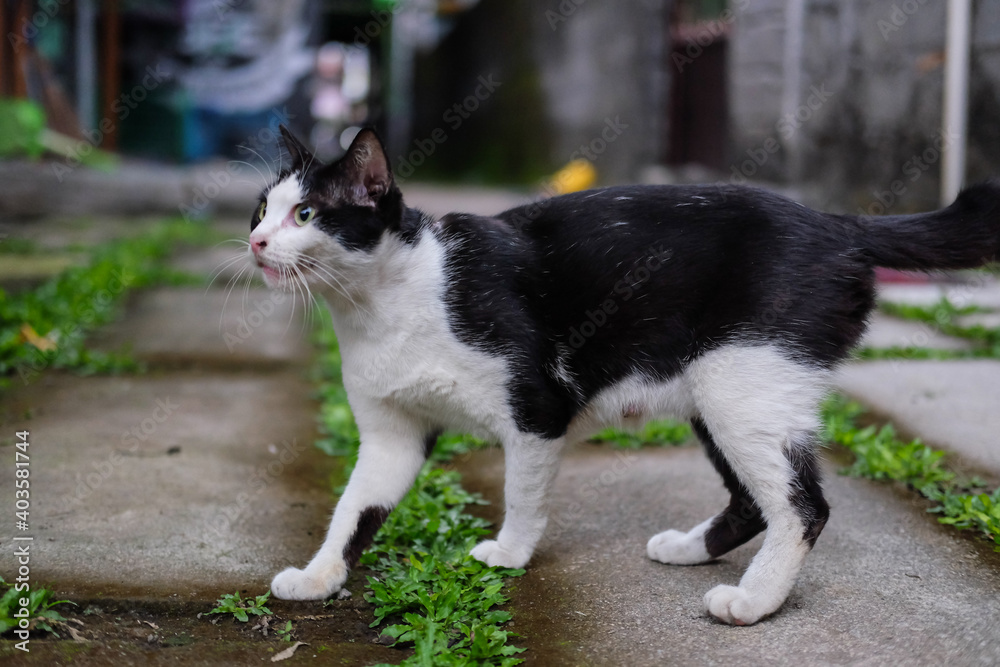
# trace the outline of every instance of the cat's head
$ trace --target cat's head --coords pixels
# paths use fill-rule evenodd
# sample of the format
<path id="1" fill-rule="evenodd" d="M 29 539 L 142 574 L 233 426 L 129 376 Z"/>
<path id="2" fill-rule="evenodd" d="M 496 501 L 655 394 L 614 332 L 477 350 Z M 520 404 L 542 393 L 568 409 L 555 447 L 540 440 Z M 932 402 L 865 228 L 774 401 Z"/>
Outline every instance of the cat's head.
<path id="1" fill-rule="evenodd" d="M 268 287 L 286 290 L 305 288 L 350 296 L 351 284 L 371 261 L 373 252 L 385 235 L 399 229 L 403 212 L 402 196 L 394 181 L 384 148 L 377 134 L 371 129 L 361 130 L 342 159 L 328 164 L 322 163 L 282 125 L 281 136 L 290 157 L 290 166 L 279 174 L 275 182 L 263 191 L 251 220 L 250 249 L 257 264 L 262 268 Z"/>

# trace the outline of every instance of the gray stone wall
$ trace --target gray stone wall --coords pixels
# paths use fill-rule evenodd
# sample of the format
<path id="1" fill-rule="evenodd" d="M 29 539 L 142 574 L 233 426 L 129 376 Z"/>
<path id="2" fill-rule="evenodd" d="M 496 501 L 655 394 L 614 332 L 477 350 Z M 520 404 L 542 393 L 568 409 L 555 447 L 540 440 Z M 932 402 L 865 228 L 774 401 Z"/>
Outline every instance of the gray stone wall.
<path id="1" fill-rule="evenodd" d="M 635 181 L 641 167 L 658 162 L 664 148 L 667 85 L 666 54 L 668 0 L 546 0 L 536 4 L 535 34 L 536 54 L 549 125 L 554 133 L 550 156 L 559 165 L 579 156 L 591 160 L 597 169 L 601 181 L 607 183 Z"/>
<path id="2" fill-rule="evenodd" d="M 940 0 L 806 0 L 796 105 L 787 105 L 790 76 L 785 48 L 791 2 L 780 0 L 733 0 L 735 16 L 730 65 L 731 122 L 733 142 L 733 179 L 745 176 L 781 181 L 796 180 L 821 185 L 826 207 L 851 211 L 887 209 L 897 211 L 934 207 L 939 193 L 940 145 L 950 139 L 941 135 L 946 3 Z M 1000 174 L 1000 3 L 980 0 L 974 3 L 967 182 Z"/>

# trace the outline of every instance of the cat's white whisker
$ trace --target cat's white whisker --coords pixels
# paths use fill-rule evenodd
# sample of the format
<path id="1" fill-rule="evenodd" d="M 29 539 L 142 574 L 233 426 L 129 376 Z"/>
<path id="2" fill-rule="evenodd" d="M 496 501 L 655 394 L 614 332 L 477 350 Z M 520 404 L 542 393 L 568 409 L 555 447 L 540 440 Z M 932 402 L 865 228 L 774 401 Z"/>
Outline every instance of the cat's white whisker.
<path id="1" fill-rule="evenodd" d="M 216 280 L 220 278 L 223 273 L 231 268 L 240 261 L 246 262 L 249 266 L 250 260 L 245 254 L 240 254 L 221 261 L 211 273 L 206 289 L 206 293 L 212 287 Z"/>
<path id="2" fill-rule="evenodd" d="M 259 158 L 263 164 L 267 167 L 269 176 L 271 178 L 264 178 L 263 174 L 260 174 L 264 181 L 263 187 L 266 188 L 268 184 L 273 183 L 276 177 L 271 168 L 270 161 L 265 159 L 258 151 L 249 146 L 242 146 L 248 152 Z"/>
<path id="3" fill-rule="evenodd" d="M 255 171 L 260 177 L 262 183 L 261 187 L 266 187 L 270 181 L 259 168 L 248 161 L 242 160 L 235 161 L 234 159 L 233 164 L 245 164 Z M 245 179 L 241 179 L 240 182 L 252 183 L 252 181 L 248 181 Z M 270 171 L 270 167 L 265 159 L 264 164 L 267 165 Z M 260 157 L 259 153 L 257 157 Z"/>
<path id="4" fill-rule="evenodd" d="M 303 306 L 304 310 L 303 321 L 303 329 L 311 325 L 314 310 L 315 298 L 302 271 L 297 266 L 292 265 L 296 278 L 301 284 L 303 288 Z"/>
<path id="5" fill-rule="evenodd" d="M 249 248 L 250 244 L 248 240 L 239 238 L 232 238 L 223 240 L 217 243 L 211 247 L 216 248 L 223 245 L 233 243 Z"/>
<path id="6" fill-rule="evenodd" d="M 340 280 L 334 273 L 330 271 L 330 267 L 323 267 L 311 262 L 307 262 L 304 267 L 311 271 L 315 276 L 319 280 L 343 296 L 352 306 L 365 315 L 374 318 L 374 314 L 356 301 Z M 334 281 L 337 285 L 334 285 L 324 278 L 323 273 Z"/>
<path id="7" fill-rule="evenodd" d="M 252 272 L 252 267 L 248 262 L 228 281 L 226 294 L 220 314 L 219 325 L 220 335 L 223 330 L 225 315 L 229 300 L 233 292 L 239 283 L 240 280 L 247 271 Z M 248 279 L 252 281 L 252 274 Z"/>

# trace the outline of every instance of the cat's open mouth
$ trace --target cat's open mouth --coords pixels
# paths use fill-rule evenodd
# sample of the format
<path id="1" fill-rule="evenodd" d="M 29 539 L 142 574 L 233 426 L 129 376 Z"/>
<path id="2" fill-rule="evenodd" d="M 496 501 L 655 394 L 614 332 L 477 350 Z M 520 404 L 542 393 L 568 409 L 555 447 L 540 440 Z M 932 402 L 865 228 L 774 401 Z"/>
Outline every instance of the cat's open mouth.
<path id="1" fill-rule="evenodd" d="M 263 272 L 266 282 L 273 287 L 282 282 L 285 276 L 284 272 L 276 268 L 272 267 L 258 259 L 256 262 L 258 266 Z"/>

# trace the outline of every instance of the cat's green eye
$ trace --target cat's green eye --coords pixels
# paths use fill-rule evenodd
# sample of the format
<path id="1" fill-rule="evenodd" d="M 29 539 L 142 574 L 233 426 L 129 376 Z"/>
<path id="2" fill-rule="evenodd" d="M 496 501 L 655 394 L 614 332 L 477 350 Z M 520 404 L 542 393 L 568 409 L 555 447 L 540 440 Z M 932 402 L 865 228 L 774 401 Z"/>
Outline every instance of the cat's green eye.
<path id="1" fill-rule="evenodd" d="M 294 220 L 299 226 L 303 226 L 310 222 L 315 217 L 315 209 L 309 206 L 303 205 L 296 206 L 294 213 Z"/>
<path id="2" fill-rule="evenodd" d="M 258 221 L 263 220 L 266 213 L 267 206 L 266 202 L 262 202 L 257 212 L 257 217 Z"/>

